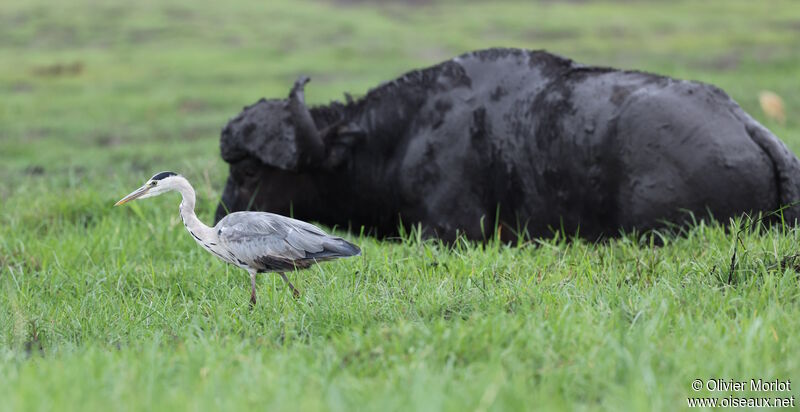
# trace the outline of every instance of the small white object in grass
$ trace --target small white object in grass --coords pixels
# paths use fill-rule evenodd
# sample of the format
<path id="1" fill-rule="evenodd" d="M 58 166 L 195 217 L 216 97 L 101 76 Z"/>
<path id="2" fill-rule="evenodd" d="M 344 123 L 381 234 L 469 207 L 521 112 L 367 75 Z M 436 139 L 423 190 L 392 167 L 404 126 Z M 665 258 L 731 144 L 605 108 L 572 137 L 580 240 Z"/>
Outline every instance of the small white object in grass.
<path id="1" fill-rule="evenodd" d="M 759 94 L 759 102 L 762 110 L 769 119 L 777 122 L 782 125 L 785 124 L 786 119 L 785 112 L 784 103 L 781 97 L 775 93 L 770 91 L 761 91 Z"/>

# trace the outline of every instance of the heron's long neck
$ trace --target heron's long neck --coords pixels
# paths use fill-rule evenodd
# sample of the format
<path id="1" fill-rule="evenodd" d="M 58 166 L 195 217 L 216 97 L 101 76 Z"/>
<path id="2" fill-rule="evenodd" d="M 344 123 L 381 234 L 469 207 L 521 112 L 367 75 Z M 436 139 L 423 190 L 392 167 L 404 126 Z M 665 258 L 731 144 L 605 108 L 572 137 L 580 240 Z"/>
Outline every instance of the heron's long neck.
<path id="1" fill-rule="evenodd" d="M 194 236 L 196 240 L 201 241 L 210 237 L 213 231 L 212 229 L 201 222 L 197 217 L 194 210 L 196 201 L 195 191 L 188 181 L 182 179 L 176 189 L 182 194 L 182 201 L 179 208 L 181 217 L 185 226 L 190 233 Z"/>

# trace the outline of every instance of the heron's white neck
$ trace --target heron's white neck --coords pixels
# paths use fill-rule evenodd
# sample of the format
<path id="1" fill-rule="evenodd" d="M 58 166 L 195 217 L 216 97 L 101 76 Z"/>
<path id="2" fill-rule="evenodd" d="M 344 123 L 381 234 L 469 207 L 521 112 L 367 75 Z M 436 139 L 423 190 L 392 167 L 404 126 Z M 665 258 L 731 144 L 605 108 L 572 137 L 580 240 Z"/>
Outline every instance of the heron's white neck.
<path id="1" fill-rule="evenodd" d="M 184 177 L 179 177 L 175 180 L 174 189 L 182 195 L 182 201 L 179 207 L 181 217 L 185 226 L 190 233 L 194 236 L 196 240 L 202 243 L 202 240 L 208 238 L 212 235 L 213 230 L 201 222 L 197 217 L 194 210 L 196 201 L 195 191 L 189 182 Z"/>

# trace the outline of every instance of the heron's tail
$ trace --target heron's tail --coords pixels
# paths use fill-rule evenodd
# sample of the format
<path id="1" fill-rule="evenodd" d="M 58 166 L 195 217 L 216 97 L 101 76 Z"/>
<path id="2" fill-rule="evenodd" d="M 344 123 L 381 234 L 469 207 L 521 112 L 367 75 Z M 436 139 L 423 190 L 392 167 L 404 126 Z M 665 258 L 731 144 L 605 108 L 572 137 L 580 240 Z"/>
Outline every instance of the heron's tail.
<path id="1" fill-rule="evenodd" d="M 342 257 L 357 256 L 361 254 L 361 251 L 359 247 L 341 238 L 335 237 L 329 237 L 323 244 L 323 250 L 319 252 L 307 254 L 307 258 L 320 259 L 332 259 Z"/>

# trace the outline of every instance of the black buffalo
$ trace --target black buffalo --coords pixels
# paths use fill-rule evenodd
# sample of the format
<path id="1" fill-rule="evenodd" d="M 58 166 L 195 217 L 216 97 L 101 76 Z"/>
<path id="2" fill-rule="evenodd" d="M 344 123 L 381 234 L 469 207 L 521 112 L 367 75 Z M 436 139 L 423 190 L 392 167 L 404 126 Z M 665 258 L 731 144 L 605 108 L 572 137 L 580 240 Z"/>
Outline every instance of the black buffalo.
<path id="1" fill-rule="evenodd" d="M 491 49 L 465 54 L 431 67 L 411 72 L 375 88 L 359 99 L 307 109 L 302 93 L 307 79 L 298 80 L 287 99 L 261 100 L 245 109 L 222 130 L 221 155 L 230 165 L 230 174 L 216 217 L 218 221 L 226 212 L 248 209 L 270 211 L 330 225 L 365 227 L 380 236 L 397 234 L 399 225 L 421 224 L 425 235 L 451 240 L 460 232 L 472 239 L 485 239 L 496 226 L 527 230 L 529 236 L 546 236 L 557 230 L 592 238 L 618 234 L 622 230 L 657 228 L 667 222 L 684 222 L 689 213 L 723 219 L 746 212 L 771 211 L 800 199 L 800 163 L 787 147 L 721 90 L 714 86 L 641 72 L 586 66 L 548 52 L 511 49 Z M 799 216 L 797 205 L 785 209 L 782 216 L 790 222 Z"/>

